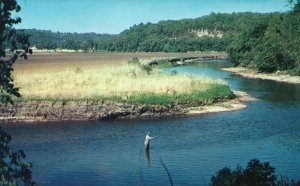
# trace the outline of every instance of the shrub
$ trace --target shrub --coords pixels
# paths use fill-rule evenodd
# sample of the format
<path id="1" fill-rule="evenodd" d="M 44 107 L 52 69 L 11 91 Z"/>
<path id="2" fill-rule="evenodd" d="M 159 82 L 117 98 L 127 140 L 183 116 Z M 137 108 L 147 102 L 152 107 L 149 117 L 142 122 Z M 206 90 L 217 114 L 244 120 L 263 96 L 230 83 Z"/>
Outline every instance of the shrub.
<path id="1" fill-rule="evenodd" d="M 142 65 L 141 68 L 144 72 L 145 70 L 147 74 L 150 75 L 150 74 L 152 70 L 151 66 L 149 65 Z"/>
<path id="2" fill-rule="evenodd" d="M 167 59 L 164 59 L 156 61 L 158 62 L 158 65 L 156 67 L 161 69 L 165 68 L 169 68 L 174 67 L 173 63 L 171 63 L 171 61 Z"/>
<path id="3" fill-rule="evenodd" d="M 140 65 L 140 61 L 139 58 L 135 57 L 131 59 L 128 61 L 128 64 L 133 65 Z"/>
<path id="4" fill-rule="evenodd" d="M 246 186 L 273 186 L 278 185 L 282 186 L 282 185 L 286 186 L 290 185 L 292 186 L 296 186 L 300 185 L 300 183 L 298 182 L 290 181 L 286 178 L 282 178 L 279 180 L 277 180 L 277 176 L 275 174 L 275 168 L 268 163 L 270 162 L 266 162 L 262 163 L 258 160 L 254 159 L 249 161 L 247 167 L 244 169 L 239 166 L 238 166 L 236 170 L 232 170 L 226 167 L 218 171 L 217 175 L 216 175 L 211 178 L 211 184 L 209 185 L 216 186 L 241 186 L 239 185 Z"/>

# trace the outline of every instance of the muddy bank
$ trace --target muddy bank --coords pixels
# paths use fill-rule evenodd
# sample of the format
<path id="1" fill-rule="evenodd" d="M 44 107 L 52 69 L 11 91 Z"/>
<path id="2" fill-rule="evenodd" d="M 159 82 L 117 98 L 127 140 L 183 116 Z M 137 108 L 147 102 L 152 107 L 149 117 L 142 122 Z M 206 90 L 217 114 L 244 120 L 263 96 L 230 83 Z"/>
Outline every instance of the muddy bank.
<path id="1" fill-rule="evenodd" d="M 261 73 L 256 70 L 242 67 L 234 67 L 232 68 L 223 68 L 222 70 L 231 72 L 231 73 L 242 76 L 242 77 L 259 79 L 272 80 L 282 82 L 297 84 L 300 84 L 300 76 L 292 76 L 284 74 L 276 73 Z"/>
<path id="2" fill-rule="evenodd" d="M 185 115 L 208 113 L 242 109 L 246 107 L 244 103 L 238 99 L 228 100 L 207 105 L 192 106 L 186 105 L 171 105 L 167 106 L 157 105 L 131 105 L 123 103 L 118 103 L 106 101 L 70 101 L 64 102 L 42 101 L 19 102 L 12 105 L 8 105 L 0 104 L 0 121 L 10 121 L 14 122 L 23 121 L 52 121 L 75 120 L 99 120 L 120 119 L 124 118 L 128 119 L 135 118 L 151 118 L 168 116 Z"/>

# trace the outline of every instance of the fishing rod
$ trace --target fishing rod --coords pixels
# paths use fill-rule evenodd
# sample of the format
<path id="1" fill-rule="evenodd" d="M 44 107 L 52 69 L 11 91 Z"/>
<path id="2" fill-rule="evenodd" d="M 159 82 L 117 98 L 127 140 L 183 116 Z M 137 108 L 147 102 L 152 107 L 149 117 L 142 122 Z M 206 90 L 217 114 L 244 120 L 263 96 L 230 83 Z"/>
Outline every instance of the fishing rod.
<path id="1" fill-rule="evenodd" d="M 153 137 L 151 138 L 156 138 L 161 136 L 165 134 L 161 134 Z"/>

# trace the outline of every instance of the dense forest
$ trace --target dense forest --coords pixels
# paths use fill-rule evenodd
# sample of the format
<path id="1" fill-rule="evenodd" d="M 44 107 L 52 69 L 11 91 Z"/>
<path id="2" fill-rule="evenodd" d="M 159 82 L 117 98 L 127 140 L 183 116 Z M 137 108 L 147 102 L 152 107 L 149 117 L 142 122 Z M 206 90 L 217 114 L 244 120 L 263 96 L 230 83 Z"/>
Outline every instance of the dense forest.
<path id="1" fill-rule="evenodd" d="M 293 74 L 300 75 L 300 1 L 298 0 L 291 11 L 287 13 L 277 14 L 266 14 L 259 17 L 243 18 L 239 20 L 234 29 L 230 32 L 228 36 L 231 40 L 227 46 L 226 51 L 228 54 L 231 62 L 238 66 L 254 67 L 263 72 L 273 72 L 279 70 L 288 70 Z"/>
<path id="2" fill-rule="evenodd" d="M 23 30 L 25 33 L 30 35 L 30 42 L 38 48 L 51 49 L 59 48 L 89 51 L 99 50 L 110 51 L 133 52 L 139 51 L 148 52 L 178 52 L 201 51 L 226 51 L 231 61 L 237 66 L 245 66 L 258 68 L 260 71 L 269 72 L 273 72 L 279 70 L 289 70 L 292 74 L 300 75 L 300 2 L 298 0 L 289 2 L 293 6 L 289 12 L 281 13 L 234 13 L 230 14 L 212 13 L 209 15 L 194 19 L 186 19 L 175 21 L 162 21 L 155 24 L 151 23 L 135 25 L 128 29 L 116 35 L 89 33 L 64 33 L 31 29 Z"/>
<path id="3" fill-rule="evenodd" d="M 109 38 L 113 37 L 113 35 L 104 34 L 88 33 L 71 33 L 53 32 L 49 30 L 26 29 L 22 30 L 17 30 L 30 36 L 29 39 L 32 46 L 34 45 L 35 46 L 39 49 L 58 49 L 58 48 L 62 49 L 85 50 L 99 50 L 98 45 L 106 42 Z"/>

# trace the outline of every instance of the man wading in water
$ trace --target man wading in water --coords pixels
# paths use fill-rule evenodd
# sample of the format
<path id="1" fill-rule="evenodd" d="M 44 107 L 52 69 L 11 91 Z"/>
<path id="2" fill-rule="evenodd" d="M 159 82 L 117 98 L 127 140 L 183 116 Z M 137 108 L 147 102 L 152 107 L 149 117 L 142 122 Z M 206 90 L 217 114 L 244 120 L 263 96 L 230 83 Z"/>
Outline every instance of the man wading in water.
<path id="1" fill-rule="evenodd" d="M 148 150 L 149 150 L 150 142 L 150 140 L 156 138 L 154 137 L 149 136 L 152 134 L 149 132 L 148 132 L 145 138 L 144 145 L 145 145 L 145 149 Z"/>

